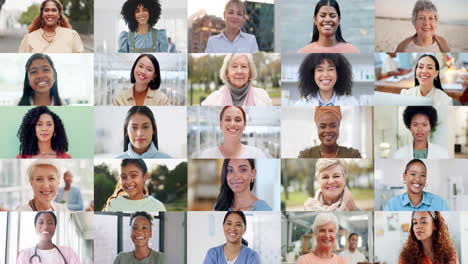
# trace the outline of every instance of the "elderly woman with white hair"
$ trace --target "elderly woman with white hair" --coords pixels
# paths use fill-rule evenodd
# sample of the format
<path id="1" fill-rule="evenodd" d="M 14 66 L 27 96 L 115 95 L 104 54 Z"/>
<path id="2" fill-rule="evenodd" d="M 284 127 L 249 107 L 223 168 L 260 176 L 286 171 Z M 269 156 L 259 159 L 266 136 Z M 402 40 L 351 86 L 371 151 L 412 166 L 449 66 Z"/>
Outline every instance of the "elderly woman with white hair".
<path id="1" fill-rule="evenodd" d="M 252 87 L 251 81 L 256 79 L 257 73 L 252 54 L 244 53 L 240 54 L 228 54 L 224 59 L 223 64 L 220 70 L 220 77 L 225 84 L 223 87 L 209 95 L 200 105 L 204 106 L 272 106 L 272 101 L 267 93 L 264 89 Z"/>
<path id="2" fill-rule="evenodd" d="M 298 264 L 347 264 L 348 262 L 345 258 L 337 255 L 332 252 L 335 246 L 336 236 L 339 230 L 339 226 L 338 219 L 334 214 L 330 213 L 319 213 L 316 217 L 312 226 L 312 230 L 315 235 L 316 243 L 316 247 L 310 253 L 300 256 L 297 263 Z"/>
<path id="3" fill-rule="evenodd" d="M 444 38 L 435 34 L 438 20 L 438 14 L 436 6 L 429 0 L 418 0 L 415 5 L 412 12 L 412 23 L 416 30 L 416 34 L 403 40 L 397 47 L 396 52 L 450 52 L 447 42 Z"/>
<path id="4" fill-rule="evenodd" d="M 304 204 L 304 211 L 354 211 L 359 210 L 354 201 L 351 193 L 346 186 L 347 166 L 343 160 L 337 159 L 319 159 L 316 164 L 315 176 L 316 176 L 320 188 L 316 193 L 314 198 L 309 198 Z"/>
<path id="5" fill-rule="evenodd" d="M 34 196 L 29 202 L 17 208 L 18 211 L 63 211 L 68 212 L 66 205 L 54 202 L 54 199 L 57 194 L 61 173 L 59 167 L 51 160 L 46 160 L 38 159 L 31 164 L 27 170 L 27 174 L 29 178 L 29 181 L 33 190 Z"/>

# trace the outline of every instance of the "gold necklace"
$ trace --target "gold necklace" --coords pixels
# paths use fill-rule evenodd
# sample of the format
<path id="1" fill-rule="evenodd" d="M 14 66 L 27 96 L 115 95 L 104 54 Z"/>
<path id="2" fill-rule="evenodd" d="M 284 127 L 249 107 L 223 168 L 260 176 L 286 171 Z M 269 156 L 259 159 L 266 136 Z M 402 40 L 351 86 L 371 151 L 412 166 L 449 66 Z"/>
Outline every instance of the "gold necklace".
<path id="1" fill-rule="evenodd" d="M 56 34 L 55 30 L 51 35 L 47 35 L 45 30 L 43 30 L 42 38 L 43 37 L 50 45 L 53 42 L 56 35 Z"/>
<path id="2" fill-rule="evenodd" d="M 323 153 L 321 149 L 321 147 L 319 147 L 320 153 L 320 157 L 323 158 L 337 158 L 338 156 L 339 149 L 337 145 L 337 150 L 334 157 L 326 157 Z"/>

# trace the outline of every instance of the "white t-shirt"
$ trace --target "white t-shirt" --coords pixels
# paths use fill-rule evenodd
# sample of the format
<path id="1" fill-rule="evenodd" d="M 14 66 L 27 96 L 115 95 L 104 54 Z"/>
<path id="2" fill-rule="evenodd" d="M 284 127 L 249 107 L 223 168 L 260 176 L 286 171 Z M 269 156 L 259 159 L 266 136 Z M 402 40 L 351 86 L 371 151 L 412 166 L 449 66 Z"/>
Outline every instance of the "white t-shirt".
<path id="1" fill-rule="evenodd" d="M 63 212 L 69 212 L 69 211 L 66 205 L 54 202 L 53 203 L 52 201 L 51 206 L 53 210 L 48 210 L 50 211 Z M 17 208 L 16 211 L 33 211 L 33 210 L 29 204 L 29 202 Z"/>
<path id="2" fill-rule="evenodd" d="M 347 248 L 346 250 L 340 253 L 339 256 L 343 257 L 347 259 L 349 263 L 347 264 L 355 264 L 359 262 L 365 262 L 367 261 L 364 255 L 360 252 L 356 250 L 355 251 L 354 253 L 350 252 Z"/>
<path id="3" fill-rule="evenodd" d="M 263 151 L 258 148 L 252 146 L 246 145 L 242 145 L 242 149 L 240 155 L 234 158 L 249 158 L 256 159 L 269 158 Z M 197 158 L 208 159 L 223 159 L 225 158 L 222 154 L 218 147 L 213 147 L 215 148 L 210 148 L 203 151 L 199 154 Z"/>
<path id="4" fill-rule="evenodd" d="M 163 203 L 151 196 L 147 196 L 143 199 L 139 200 L 132 200 L 128 199 L 123 196 L 119 196 L 112 200 L 107 210 L 108 211 L 128 211 L 132 212 L 137 211 L 147 211 L 151 212 L 158 211 L 167 211 Z"/>

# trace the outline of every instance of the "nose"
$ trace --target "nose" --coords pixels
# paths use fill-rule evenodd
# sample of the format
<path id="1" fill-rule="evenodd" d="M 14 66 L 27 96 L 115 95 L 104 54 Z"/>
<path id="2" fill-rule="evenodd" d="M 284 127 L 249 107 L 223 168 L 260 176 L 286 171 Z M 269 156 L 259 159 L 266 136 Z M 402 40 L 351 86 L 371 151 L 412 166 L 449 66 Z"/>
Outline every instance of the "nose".
<path id="1" fill-rule="evenodd" d="M 141 135 L 142 133 L 141 129 L 137 129 L 136 132 L 137 135 Z"/>

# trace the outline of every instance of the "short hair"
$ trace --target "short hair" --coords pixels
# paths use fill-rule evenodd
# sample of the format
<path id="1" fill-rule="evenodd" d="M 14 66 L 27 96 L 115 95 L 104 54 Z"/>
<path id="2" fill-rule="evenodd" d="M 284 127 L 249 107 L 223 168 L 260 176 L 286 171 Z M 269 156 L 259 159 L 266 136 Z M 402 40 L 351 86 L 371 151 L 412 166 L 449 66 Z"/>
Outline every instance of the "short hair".
<path id="1" fill-rule="evenodd" d="M 229 0 L 226 4 L 224 8 L 224 10 L 223 14 L 224 14 L 228 11 L 227 10 L 231 4 L 236 4 L 239 9 L 243 10 L 244 18 L 246 15 L 246 8 L 244 2 L 240 0 Z"/>
<path id="2" fill-rule="evenodd" d="M 42 114 L 47 114 L 51 116 L 53 120 L 54 124 L 54 134 L 51 140 L 51 148 L 58 153 L 65 153 L 68 149 L 68 143 L 66 134 L 64 126 L 60 117 L 53 112 L 46 106 L 40 106 L 31 109 L 27 112 L 23 119 L 19 129 L 17 135 L 20 141 L 20 153 L 22 158 L 26 158 L 26 156 L 31 155 L 35 155 L 39 152 L 38 145 L 38 140 L 36 134 L 36 124 Z"/>
<path id="3" fill-rule="evenodd" d="M 316 179 L 319 179 L 319 176 L 321 172 L 333 166 L 339 166 L 342 170 L 344 178 L 348 177 L 347 176 L 347 166 L 343 159 L 318 159 L 316 163 L 316 167 L 315 172 Z"/>
<path id="4" fill-rule="evenodd" d="M 418 66 L 419 61 L 423 58 L 425 57 L 429 57 L 434 61 L 435 67 L 438 72 L 437 76 L 434 78 L 433 83 L 434 87 L 435 87 L 443 91 L 444 91 L 441 84 L 440 75 L 440 67 L 438 61 L 436 57 L 430 54 L 423 54 L 417 61 L 414 71 L 415 81 L 415 86 L 418 86 L 419 84 L 419 80 L 417 79 L 417 75 L 416 73 Z"/>
<path id="5" fill-rule="evenodd" d="M 359 239 L 359 235 L 356 233 L 351 233 L 348 237 L 348 241 L 353 237 L 351 236 L 355 236 L 354 235 L 358 237 Z"/>
<path id="6" fill-rule="evenodd" d="M 34 169 L 36 169 L 38 167 L 43 167 L 41 168 L 47 167 L 51 167 L 55 169 L 56 171 L 57 177 L 60 181 L 60 175 L 62 175 L 59 167 L 55 162 L 55 161 L 47 159 L 37 159 L 28 167 L 27 172 L 26 172 L 30 181 L 32 180 Z"/>
<path id="7" fill-rule="evenodd" d="M 135 12 L 138 5 L 142 5 L 149 10 L 149 16 L 148 23 L 151 29 L 159 21 L 161 13 L 161 5 L 158 0 L 127 0 L 122 7 L 121 14 L 130 31 L 136 31 L 137 29 L 138 23 L 135 18 Z"/>
<path id="8" fill-rule="evenodd" d="M 31 105 L 30 101 L 34 96 L 34 91 L 31 86 L 29 78 L 28 71 L 31 65 L 35 60 L 42 59 L 46 60 L 49 64 L 53 71 L 54 77 L 54 82 L 50 90 L 50 97 L 54 100 L 54 104 L 58 106 L 62 105 L 61 99 L 59 95 L 58 88 L 57 72 L 55 68 L 52 60 L 47 54 L 39 53 L 35 53 L 29 57 L 26 63 L 25 70 L 25 75 L 23 87 L 23 93 L 21 98 L 18 104 L 20 106 L 27 106 Z"/>
<path id="9" fill-rule="evenodd" d="M 128 111 L 125 118 L 123 130 L 124 134 L 124 142 L 123 146 L 124 152 L 128 150 L 128 145 L 130 141 L 129 138 L 127 131 L 128 125 L 130 120 L 133 115 L 137 114 L 141 114 L 149 118 L 150 121 L 153 129 L 152 141 L 157 149 L 159 149 L 158 146 L 158 140 L 157 127 L 155 119 L 153 113 L 149 107 L 145 106 L 132 106 Z"/>
<path id="10" fill-rule="evenodd" d="M 334 90 L 338 96 L 347 95 L 351 95 L 352 91 L 353 80 L 352 67 L 346 57 L 338 53 L 312 53 L 307 55 L 301 64 L 298 74 L 299 74 L 299 81 L 298 85 L 300 92 L 303 97 L 307 97 L 308 95 L 317 96 L 319 88 L 315 80 L 315 71 L 318 66 L 325 61 L 327 61 L 335 66 L 337 75 L 337 79 L 334 86 Z"/>
<path id="11" fill-rule="evenodd" d="M 429 11 L 434 13 L 434 18 L 435 16 L 436 21 L 438 21 L 438 12 L 436 6 L 429 0 L 418 0 L 415 4 L 412 11 L 412 22 L 413 26 L 416 26 L 417 14 L 418 16 L 419 11 Z"/>
<path id="12" fill-rule="evenodd" d="M 41 212 L 37 212 L 34 219 L 34 226 L 36 226 L 38 219 L 42 214 L 49 214 L 53 217 L 54 223 L 56 226 L 57 224 L 57 218 L 55 214 L 51 211 L 39 211 Z"/>
<path id="13" fill-rule="evenodd" d="M 321 226 L 325 225 L 329 223 L 333 223 L 336 227 L 336 232 L 338 232 L 339 228 L 338 218 L 332 213 L 319 213 L 315 218 L 315 219 L 311 227 L 314 233 L 316 233 L 316 229 Z"/>
<path id="14" fill-rule="evenodd" d="M 145 217 L 150 223 L 151 226 L 152 224 L 152 216 L 147 213 L 148 212 L 142 211 L 138 211 L 130 215 L 130 221 L 129 225 L 131 226 L 133 221 L 136 217 L 141 216 Z"/>
<path id="15" fill-rule="evenodd" d="M 221 68 L 219 72 L 220 76 L 220 77 L 225 84 L 228 84 L 229 82 L 227 75 L 228 67 L 231 61 L 237 58 L 237 57 L 244 56 L 246 57 L 249 65 L 249 71 L 250 75 L 249 80 L 255 80 L 257 77 L 257 72 L 255 64 L 253 58 L 252 54 L 248 53 L 231 53 L 227 55 L 226 55 L 223 61 L 222 67 Z"/>
<path id="16" fill-rule="evenodd" d="M 425 164 L 422 160 L 418 159 L 413 159 L 406 164 L 404 173 L 406 173 L 410 166 L 415 163 L 419 163 L 423 165 L 427 172 L 427 168 Z"/>
<path id="17" fill-rule="evenodd" d="M 151 54 L 141 54 L 135 61 L 132 67 L 130 75 L 130 79 L 132 84 L 136 82 L 135 78 L 134 73 L 135 68 L 139 60 L 143 57 L 147 57 L 152 62 L 155 72 L 155 76 L 153 80 L 149 82 L 148 87 L 153 90 L 157 90 L 160 86 L 161 82 L 161 78 L 160 69 L 159 63 L 155 56 Z"/>
<path id="18" fill-rule="evenodd" d="M 220 113 L 219 120 L 220 118 L 220 123 L 222 119 L 225 111 L 229 108 L 232 107 L 234 107 L 238 109 L 242 112 L 242 114 L 244 121 L 245 126 L 246 124 L 246 115 L 245 111 L 242 106 L 224 106 Z"/>
<path id="19" fill-rule="evenodd" d="M 338 2 L 334 0 L 320 0 L 316 5 L 314 12 L 314 17 L 316 17 L 318 12 L 322 6 L 330 6 L 334 8 L 337 12 L 339 18 L 341 21 L 341 14 Z M 319 37 L 319 34 L 318 29 L 314 22 L 312 39 L 310 43 L 317 41 L 318 41 Z M 337 30 L 335 34 L 336 40 L 339 42 L 346 42 L 342 36 L 340 27 L 340 23 L 337 28 Z"/>
<path id="20" fill-rule="evenodd" d="M 437 126 L 438 118 L 437 110 L 432 106 L 407 106 L 403 113 L 403 119 L 405 126 L 409 129 L 410 129 L 412 120 L 415 115 L 420 114 L 427 116 L 428 119 L 431 126 L 431 131 L 435 130 L 436 126 Z"/>
<path id="21" fill-rule="evenodd" d="M 228 167 L 230 159 L 224 159 L 224 160 L 221 173 L 221 183 L 220 192 L 217 199 L 215 206 L 215 210 L 218 211 L 226 211 L 230 209 L 234 201 L 234 194 L 227 182 Z M 255 169 L 255 161 L 252 159 L 247 159 L 251 167 L 251 171 Z M 254 180 L 250 182 L 250 190 L 252 190 L 254 186 L 255 182 L 255 180 Z"/>

